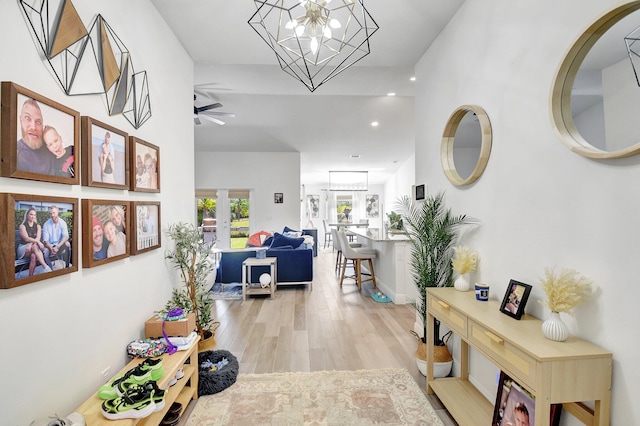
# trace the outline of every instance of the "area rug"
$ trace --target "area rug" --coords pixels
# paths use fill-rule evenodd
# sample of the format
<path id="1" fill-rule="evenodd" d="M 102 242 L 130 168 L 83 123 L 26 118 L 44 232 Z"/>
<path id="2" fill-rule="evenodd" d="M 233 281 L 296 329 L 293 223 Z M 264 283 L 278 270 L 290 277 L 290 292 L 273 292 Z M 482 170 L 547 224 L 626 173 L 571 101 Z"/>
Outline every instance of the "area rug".
<path id="1" fill-rule="evenodd" d="M 241 284 L 229 284 L 215 283 L 211 289 L 212 295 L 213 300 L 242 300 L 242 288 Z"/>
<path id="2" fill-rule="evenodd" d="M 200 397 L 186 423 L 187 426 L 231 425 L 408 425 L 444 426 L 437 414 L 406 369 L 381 369 L 376 370 L 342 371 L 326 371 L 303 373 L 239 374 L 235 384 L 220 393 Z"/>

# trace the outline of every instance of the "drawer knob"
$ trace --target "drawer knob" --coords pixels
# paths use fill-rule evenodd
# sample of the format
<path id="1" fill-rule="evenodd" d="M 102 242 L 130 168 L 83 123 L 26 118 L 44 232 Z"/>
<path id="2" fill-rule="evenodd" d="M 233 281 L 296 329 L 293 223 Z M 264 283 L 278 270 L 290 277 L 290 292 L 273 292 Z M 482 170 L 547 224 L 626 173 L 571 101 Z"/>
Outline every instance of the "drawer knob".
<path id="1" fill-rule="evenodd" d="M 447 310 L 450 309 L 450 305 L 444 302 L 439 300 L 438 303 L 440 306 Z"/>
<path id="2" fill-rule="evenodd" d="M 501 345 L 504 343 L 504 340 L 498 336 L 486 330 L 484 334 L 491 340 L 495 343 Z"/>

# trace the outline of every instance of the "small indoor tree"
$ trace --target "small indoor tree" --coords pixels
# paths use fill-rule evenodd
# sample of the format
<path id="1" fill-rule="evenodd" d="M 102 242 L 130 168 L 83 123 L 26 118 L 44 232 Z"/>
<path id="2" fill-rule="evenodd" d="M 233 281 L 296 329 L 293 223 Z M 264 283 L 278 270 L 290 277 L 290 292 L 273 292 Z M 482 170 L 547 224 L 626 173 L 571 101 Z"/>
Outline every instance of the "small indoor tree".
<path id="1" fill-rule="evenodd" d="M 175 308 L 180 308 L 195 315 L 197 331 L 202 340 L 213 335 L 213 325 L 217 323 L 212 319 L 211 309 L 213 302 L 209 280 L 215 266 L 214 262 L 209 256 L 213 242 L 206 242 L 202 240 L 199 230 L 192 224 L 180 222 L 169 226 L 165 231 L 166 235 L 174 241 L 174 249 L 165 251 L 165 258 L 171 262 L 174 268 L 179 271 L 180 276 L 185 286 L 173 290 L 172 297 L 167 303 L 165 311 Z"/>
<path id="2" fill-rule="evenodd" d="M 445 207 L 444 193 L 439 193 L 428 197 L 420 204 L 414 202 L 411 197 L 405 196 L 400 199 L 398 204 L 403 209 L 404 227 L 411 239 L 411 266 L 415 284 L 419 294 L 418 298 L 415 302 L 415 307 L 423 322 L 424 331 L 421 342 L 426 343 L 427 333 L 426 325 L 427 309 L 427 287 L 444 287 L 453 286 L 451 261 L 461 228 L 476 222 L 465 215 L 453 215 L 450 209 Z M 433 333 L 434 344 L 438 346 L 443 345 L 439 335 L 439 321 L 436 321 Z"/>

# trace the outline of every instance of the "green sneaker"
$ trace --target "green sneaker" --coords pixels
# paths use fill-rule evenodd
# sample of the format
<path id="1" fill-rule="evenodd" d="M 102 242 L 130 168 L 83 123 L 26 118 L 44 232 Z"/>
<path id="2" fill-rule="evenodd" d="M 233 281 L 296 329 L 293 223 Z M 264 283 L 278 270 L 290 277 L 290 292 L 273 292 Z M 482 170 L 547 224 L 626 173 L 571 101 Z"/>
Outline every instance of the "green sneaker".
<path id="1" fill-rule="evenodd" d="M 117 387 L 120 383 L 143 384 L 151 380 L 158 381 L 164 374 L 164 370 L 162 365 L 162 361 L 159 357 L 158 359 L 147 359 L 132 369 L 121 375 L 115 377 L 111 382 L 104 385 L 99 388 L 98 395 L 101 399 L 109 400 L 120 396 L 117 391 Z"/>
<path id="2" fill-rule="evenodd" d="M 107 400 L 103 401 L 101 408 L 102 415 L 109 420 L 132 419 L 144 418 L 153 413 L 156 409 L 156 405 L 154 402 L 152 393 L 138 389 L 129 391 L 122 396 L 111 400 Z"/>
<path id="3" fill-rule="evenodd" d="M 153 400 L 156 405 L 155 411 L 159 411 L 163 409 L 165 405 L 165 397 L 166 391 L 159 388 L 157 385 L 156 381 L 149 381 L 141 385 L 124 382 L 119 383 L 116 388 L 117 392 L 120 396 L 130 393 L 150 393 Z"/>

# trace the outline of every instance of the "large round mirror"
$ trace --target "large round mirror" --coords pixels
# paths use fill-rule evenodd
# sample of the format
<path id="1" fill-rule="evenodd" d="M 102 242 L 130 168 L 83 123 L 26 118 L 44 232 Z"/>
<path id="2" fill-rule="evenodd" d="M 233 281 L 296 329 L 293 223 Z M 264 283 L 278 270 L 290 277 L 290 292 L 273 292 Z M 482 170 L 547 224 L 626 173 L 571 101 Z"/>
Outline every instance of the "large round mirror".
<path id="1" fill-rule="evenodd" d="M 485 169 L 490 155 L 492 140 L 491 126 L 488 116 L 482 107 L 472 105 L 463 105 L 455 110 L 448 120 L 443 136 L 441 146 L 441 160 L 446 177 L 455 185 L 467 185 L 476 181 Z"/>
<path id="2" fill-rule="evenodd" d="M 565 144 L 573 151 L 590 158 L 618 158 L 640 153 L 640 123 L 637 118 L 640 108 L 640 16 L 640 1 L 635 1 L 618 7 L 599 19 L 586 30 L 572 46 L 561 64 L 552 88 L 551 105 L 553 123 Z"/>

